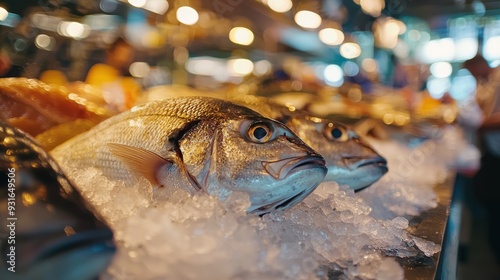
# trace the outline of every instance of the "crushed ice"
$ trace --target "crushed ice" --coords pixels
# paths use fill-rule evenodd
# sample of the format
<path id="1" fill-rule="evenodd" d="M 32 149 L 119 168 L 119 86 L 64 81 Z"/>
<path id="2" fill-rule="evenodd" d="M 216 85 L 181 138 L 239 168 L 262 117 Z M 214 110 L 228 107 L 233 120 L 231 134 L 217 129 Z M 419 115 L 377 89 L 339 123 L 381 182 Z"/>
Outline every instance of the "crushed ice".
<path id="1" fill-rule="evenodd" d="M 345 186 L 339 186 L 333 182 L 321 184 L 316 191 L 296 206 L 284 212 L 275 212 L 261 217 L 246 214 L 245 210 L 250 204 L 248 196 L 240 193 L 232 194 L 225 203 L 202 193 L 191 195 L 181 190 L 176 190 L 169 201 L 156 200 L 154 188 L 145 180 L 137 183 L 136 188 L 125 187 L 122 182 L 110 182 L 94 168 L 70 172 L 70 177 L 76 182 L 82 193 L 114 229 L 118 250 L 112 264 L 103 275 L 103 279 L 326 279 L 404 279 L 404 270 L 393 257 L 410 257 L 422 253 L 430 257 L 441 250 L 439 245 L 414 236 L 407 232 L 408 218 L 437 205 L 433 186 L 446 180 L 448 167 L 457 161 L 456 152 L 464 147 L 463 143 L 450 144 L 450 136 L 457 132 L 450 130 L 441 138 L 424 142 L 421 146 L 412 149 L 394 142 L 373 142 L 378 151 L 388 159 L 390 171 L 384 178 L 363 192 L 356 194 Z M 397 167 L 407 165 L 407 169 Z"/>

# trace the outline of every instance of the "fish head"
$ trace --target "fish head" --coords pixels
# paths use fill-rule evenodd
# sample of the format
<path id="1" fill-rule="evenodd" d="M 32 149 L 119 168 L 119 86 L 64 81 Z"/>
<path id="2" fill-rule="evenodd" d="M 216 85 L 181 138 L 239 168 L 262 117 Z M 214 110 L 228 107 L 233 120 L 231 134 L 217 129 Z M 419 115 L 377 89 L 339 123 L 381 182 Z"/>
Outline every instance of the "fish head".
<path id="1" fill-rule="evenodd" d="M 325 161 L 321 155 L 316 152 L 301 140 L 288 128 L 283 124 L 270 119 L 253 115 L 221 120 L 218 124 L 206 125 L 205 134 L 211 134 L 210 140 L 203 143 L 199 143 L 200 147 L 204 145 L 209 152 L 202 164 L 205 168 L 202 172 L 194 172 L 198 182 L 211 194 L 217 193 L 220 198 L 224 199 L 233 191 L 248 193 L 251 203 L 248 213 L 264 214 L 273 210 L 289 208 L 299 202 L 315 189 L 322 180 L 326 173 Z M 184 159 L 189 170 L 193 171 L 195 167 L 188 162 L 193 162 L 189 153 L 183 153 Z M 192 141 L 185 141 L 180 145 L 194 145 Z M 197 129 L 201 128 L 204 124 L 199 124 Z M 197 150 L 191 147 L 185 150 Z"/>
<path id="2" fill-rule="evenodd" d="M 325 119 L 308 116 L 306 117 L 295 117 L 288 120 L 287 124 L 296 132 L 298 136 L 319 153 L 324 156 L 328 172 L 323 181 L 335 181 L 341 185 L 349 185 L 351 189 L 360 190 L 370 185 L 382 177 L 388 170 L 386 160 L 381 156 L 351 128 L 343 124 Z"/>
<path id="3" fill-rule="evenodd" d="M 23 279 L 92 279 L 98 276 L 110 262 L 115 251 L 115 247 L 113 243 L 113 234 L 107 225 L 96 218 L 90 206 L 86 204 L 71 182 L 66 178 L 56 163 L 32 138 L 9 126 L 0 123 L 0 179 L 4 182 L 12 182 L 12 185 L 2 184 L 0 190 L 0 216 L 3 220 L 11 222 L 15 231 L 16 274 Z M 7 253 L 2 255 L 2 264 L 9 260 L 7 254 L 10 249 L 7 237 L 11 235 L 9 227 L 6 235 L 0 234 L 0 238 L 7 238 L 0 242 L 3 246 L 1 251 Z M 7 206 L 15 195 L 15 212 L 9 212 Z M 14 215 L 17 220 L 7 220 Z"/>

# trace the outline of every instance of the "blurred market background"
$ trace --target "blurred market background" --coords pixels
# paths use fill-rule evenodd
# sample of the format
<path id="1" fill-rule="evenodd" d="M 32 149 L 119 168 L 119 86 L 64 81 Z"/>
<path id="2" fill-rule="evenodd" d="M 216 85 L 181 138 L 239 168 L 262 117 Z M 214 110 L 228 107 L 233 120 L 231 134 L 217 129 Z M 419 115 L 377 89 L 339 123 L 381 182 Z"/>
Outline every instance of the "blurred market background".
<path id="1" fill-rule="evenodd" d="M 91 1 L 33 1 L 6 1 L 0 11 L 1 36 L 4 51 L 8 52 L 14 66 L 19 66 L 17 75 L 38 78 L 48 70 L 60 70 L 65 77 L 45 77 L 46 80 L 64 78 L 68 81 L 84 80 L 90 67 L 104 59 L 104 50 L 119 36 L 135 47 L 136 52 L 127 74 L 133 76 L 145 88 L 161 84 L 186 84 L 197 88 L 216 89 L 275 73 L 274 79 L 287 79 L 291 81 L 289 90 L 309 92 L 321 89 L 336 90 L 347 84 L 359 84 L 361 91 L 355 88 L 346 95 L 353 102 L 361 101 L 364 94 L 377 93 L 381 86 L 389 87 L 381 90 L 403 90 L 410 107 L 419 109 L 414 93 L 426 91 L 432 99 L 438 100 L 448 96 L 455 100 L 465 99 L 469 93 L 461 85 L 469 84 L 470 78 L 464 71 L 459 71 L 462 62 L 473 57 L 479 50 L 494 67 L 500 62 L 500 55 L 496 47 L 500 39 L 500 22 L 495 15 L 500 7 L 500 1 L 457 0 L 437 1 L 382 0 L 346 1 L 333 0 L 313 1 L 270 0 L 266 1 L 220 0 L 215 1 L 113 0 Z M 403 116 L 386 116 L 386 121 L 404 123 Z M 449 110 L 444 119 L 450 123 L 455 115 Z"/>
<path id="2" fill-rule="evenodd" d="M 478 0 L 291 0 L 127 0 L 26 0 L 22 1 L 0 1 L 0 35 L 2 55 L 8 62 L 3 77 L 20 76 L 40 79 L 50 84 L 65 84 L 83 81 L 96 86 L 102 85 L 102 81 L 89 81 L 88 74 L 94 65 L 107 62 L 107 50 L 120 38 L 133 48 L 121 65 L 120 74 L 130 78 L 137 90 L 124 97 L 135 101 L 144 98 L 143 93 L 157 86 L 170 86 L 175 91 L 191 88 L 203 91 L 270 96 L 321 115 L 341 115 L 356 118 L 366 116 L 378 118 L 388 125 L 402 126 L 412 121 L 430 120 L 443 124 L 456 122 L 458 107 L 475 93 L 476 82 L 469 72 L 462 68 L 462 63 L 480 52 L 493 67 L 500 65 L 500 1 Z M 478 226 L 467 240 L 459 272 L 464 279 L 481 278 L 480 273 L 493 265 L 485 240 L 484 226 Z M 105 68 L 96 76 L 104 77 L 110 75 Z"/>

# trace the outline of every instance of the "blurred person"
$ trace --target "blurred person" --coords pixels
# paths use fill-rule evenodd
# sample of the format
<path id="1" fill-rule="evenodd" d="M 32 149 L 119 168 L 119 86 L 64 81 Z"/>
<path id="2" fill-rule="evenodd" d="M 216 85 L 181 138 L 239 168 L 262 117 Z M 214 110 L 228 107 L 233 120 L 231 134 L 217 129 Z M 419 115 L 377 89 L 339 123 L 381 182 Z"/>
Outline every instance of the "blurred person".
<path id="1" fill-rule="evenodd" d="M 92 66 L 87 74 L 85 82 L 89 84 L 100 88 L 104 90 L 105 94 L 104 98 L 108 104 L 115 109 L 122 111 L 132 107 L 140 91 L 140 85 L 131 77 L 127 77 L 129 68 L 134 59 L 135 50 L 131 45 L 120 37 L 111 44 L 111 45 L 106 51 L 104 63 L 99 63 Z"/>
<path id="2" fill-rule="evenodd" d="M 2 77 L 8 73 L 12 66 L 12 63 L 10 58 L 8 54 L 4 51 L 0 51 L 0 77 Z"/>
<path id="3" fill-rule="evenodd" d="M 24 70 L 24 66 L 18 65 L 19 61 L 18 57 L 17 57 L 10 52 L 6 49 L 2 49 L 4 50 L 0 50 L 0 77 L 4 78 L 11 77 L 21 77 Z"/>
<path id="4" fill-rule="evenodd" d="M 44 66 L 38 67 L 43 71 L 39 74 L 38 79 L 43 82 L 50 85 L 64 86 L 68 86 L 69 80 L 67 74 L 71 76 L 69 72 L 71 65 L 71 58 L 67 56 L 67 48 L 70 46 L 63 43 L 59 47 L 58 49 L 51 53 L 46 56 L 43 61 L 39 63 Z"/>
<path id="5" fill-rule="evenodd" d="M 172 82 L 171 74 L 168 68 L 152 67 L 151 68 L 148 74 L 148 75 L 143 78 L 141 84 L 142 88 L 146 90 L 147 89 L 158 86 L 171 84 Z"/>
<path id="6" fill-rule="evenodd" d="M 356 84 L 360 86 L 363 93 L 369 94 L 373 93 L 374 89 L 374 83 L 363 71 L 359 71 L 356 75 L 352 76 L 347 76 L 344 80 L 353 84 Z"/>
<path id="7" fill-rule="evenodd" d="M 483 57 L 478 54 L 473 58 L 463 63 L 463 67 L 469 71 L 477 80 L 476 95 L 476 101 L 483 114 L 476 121 L 478 128 L 478 135 L 482 152 L 481 161 L 481 166 L 474 178 L 475 185 L 474 192 L 479 202 L 483 204 L 487 215 L 489 241 L 495 255 L 498 266 L 500 268 L 500 159 L 500 68 L 491 68 Z"/>

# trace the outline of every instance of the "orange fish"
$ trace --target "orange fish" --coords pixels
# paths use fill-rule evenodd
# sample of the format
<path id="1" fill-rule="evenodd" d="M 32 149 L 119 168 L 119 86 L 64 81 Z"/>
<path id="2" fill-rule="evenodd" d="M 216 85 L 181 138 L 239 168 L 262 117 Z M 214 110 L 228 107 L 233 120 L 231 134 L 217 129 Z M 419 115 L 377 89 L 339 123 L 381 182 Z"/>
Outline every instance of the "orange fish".
<path id="1" fill-rule="evenodd" d="M 9 123 L 33 136 L 36 136 L 50 129 L 57 129 L 49 134 L 52 138 L 48 140 L 57 144 L 75 135 L 87 130 L 94 125 L 105 119 L 111 115 L 109 111 L 92 103 L 65 87 L 61 86 L 49 85 L 35 79 L 19 78 L 4 78 L 0 80 L 0 118 L 5 119 Z M 57 127 L 64 124 L 65 133 L 63 139 L 58 139 Z M 68 125 L 78 120 L 78 125 L 75 124 L 73 133 L 68 133 Z"/>

